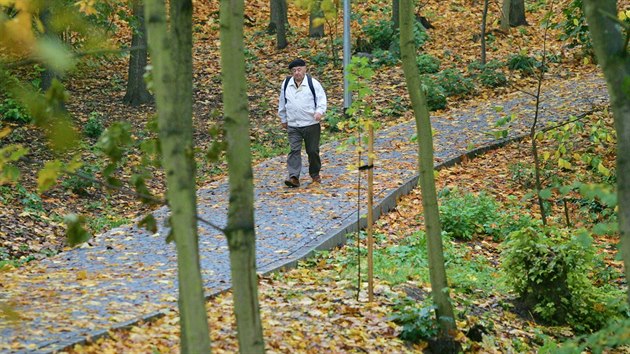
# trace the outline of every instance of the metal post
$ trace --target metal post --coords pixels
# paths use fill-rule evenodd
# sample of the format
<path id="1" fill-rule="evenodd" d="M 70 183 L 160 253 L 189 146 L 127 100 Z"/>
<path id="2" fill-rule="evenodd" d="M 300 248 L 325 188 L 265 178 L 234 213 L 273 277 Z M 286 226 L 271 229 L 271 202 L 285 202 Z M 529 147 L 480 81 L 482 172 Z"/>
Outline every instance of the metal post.
<path id="1" fill-rule="evenodd" d="M 350 0 L 344 0 L 343 5 L 343 65 L 344 73 L 343 71 L 344 97 L 344 113 L 349 108 L 352 102 L 351 92 L 349 91 L 348 74 L 348 65 L 350 64 L 351 54 L 350 31 L 350 13 L 351 11 Z"/>

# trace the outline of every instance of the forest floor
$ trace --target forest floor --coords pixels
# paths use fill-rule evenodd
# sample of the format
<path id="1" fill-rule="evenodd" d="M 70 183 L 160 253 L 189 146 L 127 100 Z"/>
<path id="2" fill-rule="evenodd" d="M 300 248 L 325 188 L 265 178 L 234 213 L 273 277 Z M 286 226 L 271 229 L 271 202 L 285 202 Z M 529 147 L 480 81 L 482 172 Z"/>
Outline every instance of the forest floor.
<path id="1" fill-rule="evenodd" d="M 409 344 L 397 338 L 402 328 L 390 319 L 407 297 L 424 301 L 430 288 L 427 276 L 409 275 L 407 281 L 389 279 L 385 274 L 376 279 L 376 301 L 367 304 L 364 291 L 356 295 L 356 250 L 350 245 L 341 249 L 323 253 L 291 270 L 260 278 L 260 294 L 266 345 L 270 352 L 416 352 L 426 348 L 427 342 Z M 101 189 L 96 185 L 70 179 L 41 196 L 34 192 L 36 165 L 22 163 L 23 176 L 17 186 L 0 186 L 0 262 L 16 267 L 64 250 L 65 244 L 62 216 L 70 212 L 88 215 L 90 229 L 96 235 L 110 228 L 129 223 L 149 209 L 129 194 Z M 275 107 L 282 75 L 277 75 L 296 54 L 309 60 L 311 72 L 325 84 L 331 108 L 330 117 L 339 117 L 342 97 L 341 69 L 325 56 L 331 51 L 327 40 L 307 39 L 306 11 L 290 6 L 290 47 L 284 50 L 275 50 L 274 37 L 264 33 L 268 18 L 268 1 L 247 1 L 248 27 L 246 34 L 253 150 L 257 161 L 285 152 L 286 140 L 277 121 Z M 468 352 L 536 352 L 549 341 L 573 338 L 576 334 L 568 327 L 543 326 L 527 314 L 519 313 L 514 295 L 501 286 L 494 289 L 488 279 L 500 279 L 500 272 L 487 270 L 467 273 L 468 283 L 453 294 L 458 313 L 467 314 L 458 318 L 459 338 Z M 460 190 L 466 193 L 488 193 L 507 209 L 520 202 L 519 212 L 538 218 L 538 212 L 527 195 L 531 188 L 531 141 L 522 141 L 438 172 L 436 182 L 439 190 Z M 200 186 L 224 176 L 225 164 L 208 162 L 203 156 L 213 139 L 208 130 L 219 121 L 221 106 L 218 42 L 218 5 L 208 1 L 197 1 L 195 17 L 195 138 L 198 149 L 198 182 Z M 85 126 L 93 117 L 105 126 L 117 120 L 129 121 L 139 133 L 154 113 L 152 106 L 130 108 L 121 103 L 126 75 L 126 58 L 103 58 L 84 63 L 68 82 L 71 98 L 67 105 L 79 126 Z M 582 55 L 582 47 L 570 48 L 566 41 L 560 40 L 561 28 L 550 29 L 545 43 L 540 23 L 550 3 L 538 1 L 528 3 L 528 26 L 511 29 L 509 34 L 498 30 L 498 8 L 495 3 L 490 11 L 489 58 L 505 62 L 512 54 L 522 53 L 539 58 L 546 42 L 548 54 L 557 59 L 548 64 L 548 81 L 594 72 L 598 69 Z M 427 1 L 419 12 L 431 22 L 430 39 L 422 49 L 440 60 L 443 68 L 457 68 L 466 76 L 473 75 L 469 65 L 479 57 L 478 25 L 481 17 L 481 3 Z M 110 352 L 177 352 L 179 346 L 177 313 L 173 311 L 161 319 L 123 331 L 117 331 L 89 346 L 74 347 L 73 352 L 105 353 Z M 372 81 L 377 118 L 385 126 L 412 119 L 400 65 L 380 67 Z M 396 210 L 381 217 L 375 230 L 380 250 L 404 244 L 423 227 L 421 194 L 417 190 L 401 199 Z M 235 352 L 237 347 L 230 292 L 209 300 L 208 311 L 214 352 Z M 472 241 L 448 241 L 447 254 L 469 260 L 471 270 L 478 262 L 496 267 L 501 263 L 501 240 L 478 234 Z M 509 79 L 509 85 L 495 88 L 478 86 L 473 93 L 449 97 L 446 112 L 451 108 L 489 100 L 517 91 L 531 91 L 537 82 L 533 76 L 503 68 Z M 10 142 L 28 142 L 32 153 L 29 160 L 41 163 L 50 158 L 43 141 L 29 125 L 2 122 L 15 128 L 8 138 Z M 609 281 L 622 287 L 621 264 L 615 257 L 618 235 L 596 237 L 595 242 L 609 272 Z M 569 205 L 570 221 L 587 228 L 598 221 L 576 203 Z M 380 5 L 367 1 L 358 5 L 366 23 L 371 18 L 388 18 Z M 92 147 L 95 138 L 85 144 L 85 160 L 96 176 L 103 157 Z M 610 129 L 612 117 L 603 108 L 586 119 L 590 127 L 603 124 Z M 607 169 L 614 169 L 614 156 L 609 149 L 597 148 Z M 150 186 L 154 194 L 163 194 L 163 177 L 156 170 Z M 329 124 L 323 139 L 329 141 L 346 137 Z M 570 1 L 561 1 L 554 5 L 555 22 L 563 21 L 561 11 Z M 593 138 L 587 133 L 575 141 L 575 146 L 589 146 Z M 564 222 L 564 211 L 555 204 L 552 215 L 558 223 Z M 128 31 L 123 26 L 117 35 L 119 41 L 128 42 Z M 558 148 L 548 141 L 548 150 L 552 155 Z M 2 271 L 20 271 L 11 266 Z M 354 33 L 362 33 L 358 25 Z"/>

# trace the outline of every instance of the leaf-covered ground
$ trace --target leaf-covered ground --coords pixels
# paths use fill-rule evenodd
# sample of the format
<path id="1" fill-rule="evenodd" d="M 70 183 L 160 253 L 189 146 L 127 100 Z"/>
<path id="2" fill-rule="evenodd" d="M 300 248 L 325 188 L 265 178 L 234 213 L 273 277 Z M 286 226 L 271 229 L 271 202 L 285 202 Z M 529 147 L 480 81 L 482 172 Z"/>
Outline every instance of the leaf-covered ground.
<path id="1" fill-rule="evenodd" d="M 396 310 L 392 307 L 407 298 L 424 302 L 430 291 L 426 269 L 419 269 L 402 281 L 387 280 L 385 276 L 375 279 L 375 302 L 367 302 L 366 272 L 363 267 L 361 291 L 357 292 L 356 238 L 342 248 L 322 253 L 291 270 L 260 277 L 259 288 L 266 348 L 271 353 L 373 352 L 386 353 L 420 352 L 428 346 L 424 341 L 414 344 L 406 343 L 397 338 L 402 328 L 391 321 Z M 458 314 L 458 338 L 466 352 L 482 353 L 537 352 L 547 337 L 557 340 L 574 337 L 569 327 L 548 327 L 536 322 L 529 314 L 518 313 L 514 295 L 507 292 L 499 269 L 501 247 L 499 241 L 487 236 L 478 236 L 468 242 L 448 241 L 446 256 L 461 255 L 466 272 L 455 276 L 452 266 L 447 270 L 457 284 L 452 291 Z M 531 159 L 529 142 L 524 140 L 439 172 L 436 181 L 439 190 L 459 189 L 474 193 L 486 193 L 496 198 L 505 210 L 519 204 L 522 212 L 537 216 L 535 207 L 526 212 L 532 202 L 526 198 L 527 191 L 514 177 L 513 161 L 527 161 Z M 161 352 L 178 352 L 178 314 L 174 311 L 155 321 L 134 327 L 129 330 L 110 332 L 110 338 L 97 340 L 92 344 L 73 347 L 71 353 Z M 395 210 L 383 216 L 377 223 L 375 230 L 377 249 L 386 249 L 401 245 L 410 237 L 422 238 L 416 232 L 423 227 L 421 193 L 416 190 L 402 198 Z M 237 351 L 231 292 L 210 299 L 207 308 L 214 353 L 229 353 Z M 615 275 L 613 281 L 622 285 L 621 262 L 614 259 L 614 246 L 618 237 L 598 236 L 595 241 Z M 570 217 L 576 222 L 588 219 L 579 208 L 572 204 Z M 588 125 L 602 118 L 611 124 L 611 119 L 607 112 L 600 112 L 586 119 Z M 576 143 L 585 148 L 589 146 L 589 135 L 584 133 Z M 402 269 L 390 269 L 394 276 L 404 276 Z M 608 352 L 626 353 L 629 347 L 621 347 Z M 554 218 L 562 218 L 562 210 L 553 210 Z M 553 143 L 547 141 L 550 152 Z"/>
<path id="2" fill-rule="evenodd" d="M 405 297 L 424 299 L 429 289 L 428 279 L 411 276 L 407 283 L 394 285 L 377 278 L 375 303 L 366 303 L 365 284 L 357 300 L 353 248 L 349 247 L 321 255 L 293 270 L 260 278 L 260 290 L 267 351 L 280 353 L 295 352 L 416 352 L 427 346 L 425 342 L 409 345 L 396 338 L 401 329 L 390 321 L 393 305 Z M 33 150 L 29 163 L 22 163 L 23 177 L 18 186 L 0 186 L 0 259 L 19 259 L 18 263 L 62 250 L 64 244 L 61 216 L 71 211 L 91 216 L 90 228 L 97 233 L 133 219 L 147 209 L 129 195 L 88 185 L 76 193 L 60 187 L 39 196 L 34 191 L 35 169 L 49 158 L 39 136 L 31 127 L 15 124 L 11 142 L 28 142 Z M 246 1 L 249 87 L 254 152 L 259 160 L 271 154 L 284 153 L 286 143 L 275 114 L 277 95 L 287 62 L 298 55 L 309 60 L 313 74 L 325 84 L 331 107 L 340 107 L 342 100 L 341 68 L 331 62 L 315 64 L 314 55 L 331 52 L 326 40 L 307 39 L 307 12 L 290 5 L 290 47 L 276 51 L 274 37 L 264 33 L 269 18 L 268 1 Z M 461 332 L 458 337 L 470 352 L 535 352 L 543 342 L 541 333 L 561 338 L 574 335 L 568 328 L 544 327 L 514 312 L 511 295 L 493 289 L 494 283 L 470 274 L 469 287 L 478 288 L 478 293 L 454 293 L 459 312 L 468 314 L 458 322 Z M 213 112 L 222 110 L 219 74 L 218 5 L 210 1 L 197 1 L 195 13 L 195 137 L 199 152 L 199 185 L 222 176 L 225 166 L 204 161 L 203 152 L 212 140 L 207 130 L 220 119 Z M 152 107 L 129 108 L 121 103 L 125 86 L 127 58 L 108 58 L 86 62 L 67 82 L 71 97 L 68 107 L 79 126 L 85 125 L 91 116 L 100 116 L 105 125 L 118 120 L 130 121 L 139 132 L 153 113 Z M 431 21 L 430 39 L 424 47 L 425 51 L 440 59 L 443 68 L 454 67 L 469 75 L 468 65 L 479 57 L 478 32 L 482 2 L 456 1 L 443 2 L 430 0 L 418 12 Z M 485 156 L 442 171 L 438 175 L 438 189 L 455 187 L 472 192 L 485 191 L 510 206 L 527 192 L 511 165 L 529 158 L 529 146 L 526 142 L 492 152 Z M 73 348 L 75 352 L 107 353 L 130 352 L 178 352 L 178 318 L 174 311 L 160 320 L 124 331 L 111 333 L 111 339 L 101 340 L 91 346 Z M 488 58 L 504 61 L 512 54 L 523 53 L 539 57 L 543 44 L 543 32 L 539 24 L 550 2 L 527 2 L 529 26 L 511 29 L 509 34 L 498 30 L 498 4 L 492 4 L 488 22 L 492 40 L 488 48 Z M 379 68 L 372 82 L 378 120 L 385 124 L 411 119 L 400 65 Z M 399 244 L 422 228 L 420 194 L 416 191 L 401 200 L 396 210 L 382 217 L 378 224 L 379 248 Z M 236 352 L 234 321 L 231 312 L 231 295 L 226 293 L 208 301 L 208 311 L 214 352 Z M 560 28 L 550 30 L 546 49 L 559 60 L 549 64 L 548 79 L 559 79 L 598 69 L 583 59 L 580 48 L 569 48 L 566 41 L 559 41 Z M 448 106 L 470 105 L 519 90 L 532 91 L 534 77 L 502 68 L 510 80 L 510 85 L 493 89 L 480 87 L 471 95 L 449 97 Z M 467 243 L 452 242 L 466 260 L 484 260 L 485 267 L 499 265 L 499 243 L 489 238 L 479 238 Z M 367 21 L 371 18 L 388 18 L 381 3 L 365 1 L 352 6 Z M 609 266 L 619 270 L 621 263 L 614 260 L 616 237 L 597 238 Z M 88 163 L 97 166 L 103 158 L 91 148 L 93 140 L 86 143 L 84 156 Z M 472 341 L 464 334 L 473 328 L 484 329 L 486 334 L 481 342 Z M 150 186 L 157 195 L 163 192 L 162 179 L 158 171 Z M 556 22 L 562 21 L 561 10 L 569 1 L 553 3 Z M 129 31 L 123 27 L 115 34 L 121 43 L 129 43 Z M 326 132 L 325 139 L 337 139 L 340 135 Z M 588 219 L 577 213 L 572 219 L 580 222 Z M 360 37 L 361 29 L 355 22 L 353 33 Z M 609 169 L 615 158 L 609 155 L 605 160 Z M 499 272 L 490 274 L 490 279 L 499 279 Z"/>

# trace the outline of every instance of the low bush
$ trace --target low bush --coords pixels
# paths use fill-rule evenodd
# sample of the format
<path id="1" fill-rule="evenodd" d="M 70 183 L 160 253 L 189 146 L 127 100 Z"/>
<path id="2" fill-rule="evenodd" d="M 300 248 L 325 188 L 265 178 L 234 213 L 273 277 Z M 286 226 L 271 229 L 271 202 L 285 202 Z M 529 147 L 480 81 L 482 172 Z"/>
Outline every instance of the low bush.
<path id="1" fill-rule="evenodd" d="M 602 328 L 609 320 L 621 317 L 624 305 L 622 292 L 612 286 L 595 287 L 588 276 L 595 271 L 594 265 L 595 253 L 591 243 L 591 238 L 585 231 L 581 231 L 575 236 L 570 234 L 570 230 L 544 226 L 538 224 L 510 233 L 505 243 L 502 255 L 502 266 L 508 283 L 518 295 L 524 306 L 531 311 L 536 318 L 548 324 L 559 325 L 569 324 L 577 332 L 591 332 Z"/>
<path id="2" fill-rule="evenodd" d="M 438 72 L 440 67 L 440 60 L 431 55 L 425 53 L 420 55 L 416 57 L 416 60 L 420 74 L 427 74 L 434 73 Z"/>
<path id="3" fill-rule="evenodd" d="M 441 199 L 439 208 L 442 230 L 450 235 L 454 238 L 462 240 L 471 240 L 475 235 L 493 233 L 499 223 L 499 212 L 497 202 L 491 197 L 483 193 L 477 195 L 469 193 L 463 194 L 457 190 L 449 193 Z"/>
<path id="4" fill-rule="evenodd" d="M 21 123 L 30 123 L 31 119 L 30 115 L 26 111 L 15 99 L 8 97 L 1 101 L 0 102 L 0 120 L 16 122 Z"/>
<path id="5" fill-rule="evenodd" d="M 433 111 L 446 108 L 447 104 L 446 94 L 443 88 L 431 79 L 427 77 L 423 77 L 422 80 L 421 89 L 424 91 L 426 98 L 429 111 Z"/>
<path id="6" fill-rule="evenodd" d="M 83 132 L 86 137 L 95 139 L 99 137 L 105 129 L 103 116 L 97 112 L 91 112 L 86 123 L 83 128 Z"/>
<path id="7" fill-rule="evenodd" d="M 439 86 L 441 86 L 447 96 L 458 95 L 466 95 L 472 93 L 474 90 L 474 84 L 470 78 L 465 78 L 459 70 L 452 68 L 442 70 L 442 71 L 438 73 L 433 75 L 433 78 Z"/>
<path id="8" fill-rule="evenodd" d="M 89 188 L 93 187 L 95 184 L 95 173 L 100 169 L 94 165 L 85 165 L 78 169 L 77 173 L 68 177 L 61 182 L 61 186 L 69 190 L 73 193 L 82 196 L 87 196 Z"/>
<path id="9" fill-rule="evenodd" d="M 535 58 L 524 54 L 515 54 L 508 57 L 507 63 L 507 67 L 511 70 L 517 70 L 527 75 L 533 75 L 537 70 L 541 70 L 546 71 L 546 67 L 543 67 L 541 62 Z"/>
<path id="10" fill-rule="evenodd" d="M 405 298 L 394 305 L 394 314 L 391 316 L 391 320 L 402 327 L 399 337 L 404 340 L 409 342 L 416 343 L 436 337 L 439 328 L 435 316 L 435 306 L 427 306 L 419 305 L 415 302 Z"/>

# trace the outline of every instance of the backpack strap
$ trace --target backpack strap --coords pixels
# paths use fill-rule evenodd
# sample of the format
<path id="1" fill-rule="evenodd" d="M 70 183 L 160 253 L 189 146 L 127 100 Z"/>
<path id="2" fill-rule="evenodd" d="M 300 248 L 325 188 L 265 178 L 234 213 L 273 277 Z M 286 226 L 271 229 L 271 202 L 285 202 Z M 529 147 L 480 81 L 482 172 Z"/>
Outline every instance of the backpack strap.
<path id="1" fill-rule="evenodd" d="M 311 92 L 313 96 L 315 110 L 317 107 L 317 99 L 314 86 L 313 83 L 312 78 L 310 75 L 306 75 L 308 85 Z M 292 76 L 287 76 L 284 81 L 283 88 L 285 99 L 285 104 L 287 103 L 286 90 L 290 80 Z"/>
<path id="2" fill-rule="evenodd" d="M 315 110 L 317 107 L 317 99 L 313 83 L 312 78 L 310 75 L 306 75 L 308 85 L 311 91 L 313 96 Z"/>

